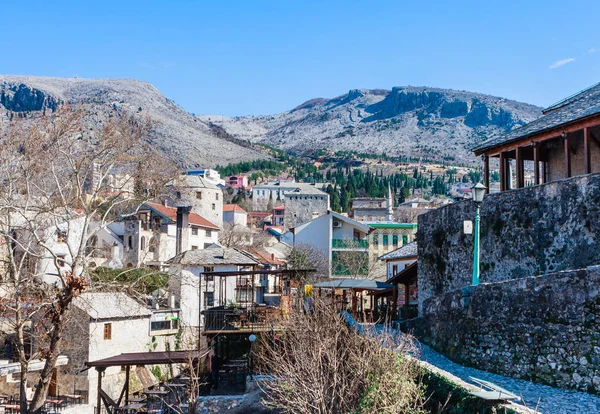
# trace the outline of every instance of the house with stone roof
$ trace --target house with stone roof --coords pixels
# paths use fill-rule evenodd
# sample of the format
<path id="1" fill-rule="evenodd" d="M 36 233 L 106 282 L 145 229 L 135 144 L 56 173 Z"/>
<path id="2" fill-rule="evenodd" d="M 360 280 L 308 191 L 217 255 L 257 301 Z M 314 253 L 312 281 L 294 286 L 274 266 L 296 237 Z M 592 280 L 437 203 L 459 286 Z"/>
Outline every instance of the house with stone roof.
<path id="1" fill-rule="evenodd" d="M 500 192 L 530 185 L 536 185 L 600 171 L 600 82 L 563 100 L 546 108 L 540 118 L 500 136 L 492 138 L 473 148 L 475 155 L 482 157 L 484 168 L 484 183 L 489 189 L 490 179 L 490 159 L 498 159 L 500 174 Z M 526 182 L 525 175 L 526 170 L 534 170 L 531 182 Z"/>
<path id="2" fill-rule="evenodd" d="M 221 306 L 246 300 L 248 295 L 248 289 L 240 284 L 235 277 L 221 278 L 204 274 L 211 272 L 226 272 L 252 270 L 260 266 L 260 262 L 250 254 L 240 249 L 213 246 L 206 249 L 185 251 L 167 261 L 169 268 L 169 293 L 175 296 L 175 306 L 181 309 L 180 321 L 183 328 L 193 336 L 197 329 L 202 327 L 204 322 L 200 316 L 201 312 L 209 308 Z M 260 285 L 254 293 L 256 301 L 260 301 Z"/>
<path id="3" fill-rule="evenodd" d="M 122 263 L 128 267 L 139 267 L 143 265 L 160 269 L 164 268 L 165 262 L 180 252 L 187 250 L 200 250 L 218 242 L 220 227 L 187 208 L 169 206 L 166 202 L 162 204 L 149 202 L 142 205 L 134 216 L 127 217 L 124 221 L 125 225 L 123 245 L 123 254 Z"/>
<path id="4" fill-rule="evenodd" d="M 234 226 L 241 226 L 246 227 L 248 222 L 248 214 L 243 208 L 236 204 L 223 204 L 223 219 L 224 223 L 228 223 Z"/>

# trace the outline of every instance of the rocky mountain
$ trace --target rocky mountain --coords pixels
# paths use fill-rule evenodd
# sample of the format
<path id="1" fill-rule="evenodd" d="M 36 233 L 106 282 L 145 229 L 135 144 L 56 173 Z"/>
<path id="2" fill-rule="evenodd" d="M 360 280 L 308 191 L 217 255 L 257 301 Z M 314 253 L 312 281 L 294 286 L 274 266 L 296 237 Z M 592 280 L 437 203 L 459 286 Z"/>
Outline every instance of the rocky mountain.
<path id="1" fill-rule="evenodd" d="M 433 159 L 447 159 L 459 162 L 473 162 L 474 158 L 469 149 L 476 144 L 497 134 L 503 133 L 533 120 L 541 115 L 541 108 L 527 104 L 482 94 L 444 89 L 406 86 L 408 87 L 395 87 L 391 90 L 351 90 L 347 94 L 331 99 L 312 99 L 287 112 L 275 115 L 229 118 L 217 116 L 201 116 L 203 121 L 216 123 L 234 137 L 263 143 L 301 154 L 320 149 L 347 150 L 370 153 L 385 153 L 389 155 L 403 155 L 420 156 Z"/>
<path id="2" fill-rule="evenodd" d="M 247 142 L 240 141 L 224 132 L 221 128 L 204 121 L 190 114 L 160 93 L 155 87 L 148 83 L 127 79 L 103 79 L 55 78 L 20 76 L 0 76 L 0 123 L 5 122 L 13 116 L 31 116 L 37 113 L 53 109 L 62 104 L 82 105 L 91 111 L 93 119 L 87 120 L 92 124 L 98 124 L 112 113 L 124 110 L 148 117 L 154 124 L 150 137 L 151 142 L 183 168 L 206 167 L 267 157 Z"/>

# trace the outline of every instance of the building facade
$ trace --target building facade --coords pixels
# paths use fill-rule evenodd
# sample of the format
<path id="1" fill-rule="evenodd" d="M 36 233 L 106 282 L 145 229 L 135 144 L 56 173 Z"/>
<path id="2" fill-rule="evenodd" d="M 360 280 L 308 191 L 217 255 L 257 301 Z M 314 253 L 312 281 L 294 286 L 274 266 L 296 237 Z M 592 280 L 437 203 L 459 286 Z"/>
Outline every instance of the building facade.
<path id="1" fill-rule="evenodd" d="M 170 187 L 170 193 L 175 205 L 188 205 L 192 207 L 192 211 L 202 217 L 219 227 L 223 226 L 223 193 L 220 187 L 213 182 L 198 175 L 181 175 Z"/>

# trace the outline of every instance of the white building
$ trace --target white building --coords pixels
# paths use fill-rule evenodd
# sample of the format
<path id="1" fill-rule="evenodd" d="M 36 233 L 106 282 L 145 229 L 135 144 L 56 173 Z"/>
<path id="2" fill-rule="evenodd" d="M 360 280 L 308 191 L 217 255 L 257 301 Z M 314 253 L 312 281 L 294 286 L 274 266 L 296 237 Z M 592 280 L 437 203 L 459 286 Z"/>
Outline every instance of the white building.
<path id="1" fill-rule="evenodd" d="M 197 175 L 182 175 L 171 184 L 171 195 L 176 205 L 190 205 L 193 212 L 206 219 L 217 226 L 222 228 L 223 220 L 223 193 L 220 187 L 212 181 Z"/>
<path id="2" fill-rule="evenodd" d="M 182 208 L 178 208 L 156 203 L 145 203 L 131 219 L 125 220 L 124 243 L 124 251 L 122 262 L 128 267 L 138 267 L 143 265 L 162 268 L 164 263 L 178 253 L 177 238 L 178 231 L 177 226 L 178 214 L 181 214 L 181 242 L 180 251 L 203 249 L 218 242 L 220 227 L 199 215 Z"/>
<path id="3" fill-rule="evenodd" d="M 314 254 L 320 254 L 327 266 L 330 277 L 335 278 L 353 276 L 367 276 L 369 269 L 369 252 L 367 237 L 371 230 L 369 226 L 329 210 L 326 214 L 291 229 L 292 239 L 291 241 L 294 247 L 301 247 L 305 246 L 312 249 Z"/>
<path id="4" fill-rule="evenodd" d="M 181 323 L 184 328 L 190 328 L 188 333 L 194 335 L 198 328 L 203 326 L 203 321 L 200 317 L 200 312 L 209 308 L 240 302 L 243 298 L 235 277 L 222 277 L 204 276 L 204 272 L 217 272 L 251 270 L 259 265 L 258 261 L 251 257 L 248 253 L 236 248 L 211 247 L 203 250 L 191 250 L 183 252 L 168 261 L 170 271 L 169 280 L 169 293 L 175 295 L 175 305 L 181 309 Z"/>
<path id="5" fill-rule="evenodd" d="M 225 186 L 226 184 L 225 180 L 222 179 L 219 172 L 213 169 L 200 169 L 198 170 L 189 170 L 186 174 L 193 176 L 198 176 L 211 182 L 219 186 Z"/>
<path id="6" fill-rule="evenodd" d="M 230 224 L 234 226 L 240 226 L 247 227 L 248 218 L 247 220 L 248 215 L 246 211 L 241 207 L 235 204 L 223 204 L 223 221 Z"/>
<path id="7" fill-rule="evenodd" d="M 387 274 L 387 279 L 389 279 L 401 272 L 409 265 L 417 261 L 417 242 L 414 241 L 381 256 L 379 260 L 386 262 Z"/>
<path id="8" fill-rule="evenodd" d="M 152 319 L 161 318 L 166 311 L 171 321 L 177 320 L 178 309 L 155 311 L 158 315 L 125 294 L 116 292 L 81 293 L 73 302 L 73 308 L 69 324 L 65 330 L 62 351 L 70 359 L 68 374 L 59 376 L 59 384 L 62 394 L 68 391 L 72 393 L 87 392 L 90 408 L 96 405 L 97 370 L 92 369 L 86 370 L 85 362 L 111 357 L 123 353 L 157 351 L 165 351 L 169 342 L 169 349 L 174 349 L 174 342 L 177 331 L 177 324 L 171 324 L 167 327 L 162 324 L 153 326 Z M 119 367 L 106 368 L 103 379 L 103 390 L 113 398 L 117 399 L 125 381 L 125 372 Z M 137 374 L 132 370 L 132 376 Z"/>
<path id="9" fill-rule="evenodd" d="M 308 195 L 319 196 L 328 200 L 328 194 L 323 191 L 324 184 L 320 183 L 310 184 L 312 183 L 297 183 L 292 179 L 270 181 L 266 183 L 257 185 L 252 188 L 252 211 L 266 211 L 268 206 L 269 202 L 275 203 L 277 200 L 285 204 L 286 200 L 286 195 L 293 193 L 297 195 Z"/>

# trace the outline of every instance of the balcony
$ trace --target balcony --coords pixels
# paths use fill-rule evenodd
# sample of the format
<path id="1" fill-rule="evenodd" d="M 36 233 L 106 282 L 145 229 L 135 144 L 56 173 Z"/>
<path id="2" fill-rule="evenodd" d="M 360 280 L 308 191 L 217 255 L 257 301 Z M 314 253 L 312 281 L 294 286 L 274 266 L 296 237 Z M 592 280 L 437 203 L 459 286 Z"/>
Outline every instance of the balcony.
<path id="1" fill-rule="evenodd" d="M 279 328 L 282 315 L 282 312 L 280 308 L 268 306 L 255 306 L 247 309 L 236 309 L 221 307 L 216 307 L 201 311 L 204 318 L 204 334 L 218 333 L 223 331 L 241 333 L 246 332 L 267 331 Z"/>
<path id="2" fill-rule="evenodd" d="M 364 250 L 368 248 L 368 239 L 353 239 L 349 240 L 345 239 L 332 239 L 332 249 L 341 249 L 360 250 Z"/>
<path id="3" fill-rule="evenodd" d="M 154 335 L 166 335 L 173 334 L 177 332 L 179 327 L 179 311 L 170 309 L 171 310 L 157 310 L 152 312 L 150 327 L 151 333 Z"/>

